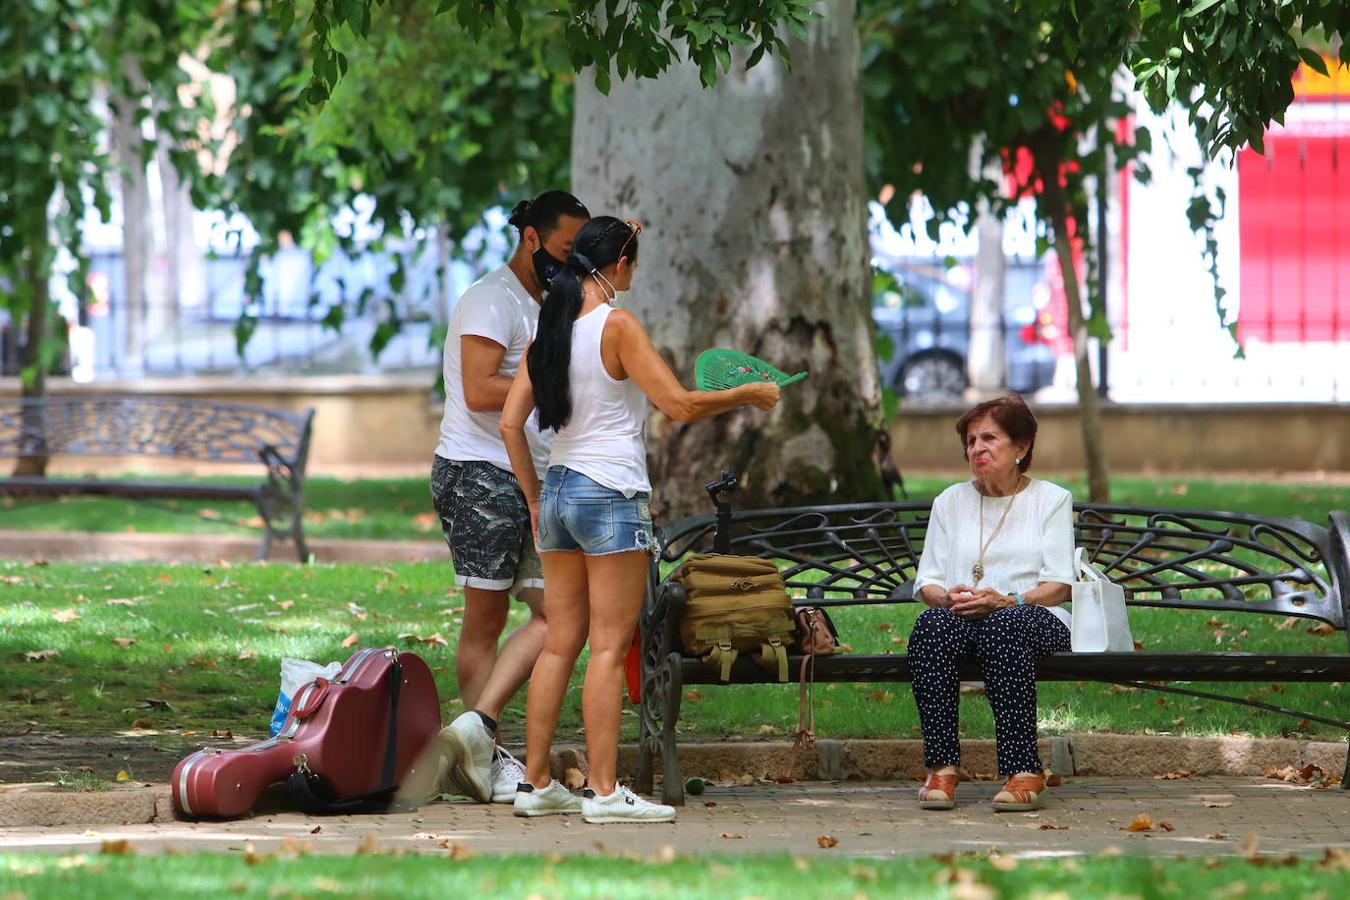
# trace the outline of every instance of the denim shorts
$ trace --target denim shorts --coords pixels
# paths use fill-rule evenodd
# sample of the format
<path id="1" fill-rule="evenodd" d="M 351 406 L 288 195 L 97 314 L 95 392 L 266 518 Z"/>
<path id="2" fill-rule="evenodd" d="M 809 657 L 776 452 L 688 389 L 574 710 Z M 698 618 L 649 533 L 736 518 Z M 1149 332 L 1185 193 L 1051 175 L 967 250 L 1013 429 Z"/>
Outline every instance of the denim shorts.
<path id="1" fill-rule="evenodd" d="M 538 524 L 538 552 L 580 551 L 587 555 L 597 556 L 636 551 L 658 551 L 650 510 L 650 493 L 640 492 L 629 498 L 618 491 L 604 486 L 580 473 L 562 466 L 549 467 L 542 488 Z"/>

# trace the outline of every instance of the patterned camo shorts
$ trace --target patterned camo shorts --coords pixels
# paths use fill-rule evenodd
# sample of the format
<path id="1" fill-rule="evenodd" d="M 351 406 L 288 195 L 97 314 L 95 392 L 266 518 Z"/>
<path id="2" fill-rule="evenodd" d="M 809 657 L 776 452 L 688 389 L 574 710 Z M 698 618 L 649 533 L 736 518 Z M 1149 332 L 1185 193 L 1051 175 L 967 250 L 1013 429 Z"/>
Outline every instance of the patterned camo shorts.
<path id="1" fill-rule="evenodd" d="M 431 494 L 447 543 L 451 549 L 458 585 L 493 590 L 506 590 L 514 594 L 523 588 L 543 588 L 542 568 L 534 546 L 528 507 L 513 474 L 485 461 L 453 461 L 435 456 L 431 472 Z"/>

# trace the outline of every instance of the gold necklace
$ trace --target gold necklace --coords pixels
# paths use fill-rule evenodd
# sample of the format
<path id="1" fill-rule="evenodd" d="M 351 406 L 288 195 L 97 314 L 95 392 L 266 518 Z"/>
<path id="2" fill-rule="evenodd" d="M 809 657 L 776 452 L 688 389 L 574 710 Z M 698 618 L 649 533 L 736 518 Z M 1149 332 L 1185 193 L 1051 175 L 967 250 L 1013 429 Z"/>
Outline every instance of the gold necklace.
<path id="1" fill-rule="evenodd" d="M 974 582 L 973 586 L 977 587 L 984 576 L 985 572 L 983 561 L 989 547 L 1001 529 L 1016 499 L 1022 488 L 1022 477 L 1020 474 L 1018 483 L 1006 507 L 987 541 L 984 538 L 984 519 L 983 515 L 985 494 L 981 491 L 980 496 L 979 535 L 980 549 L 978 559 L 972 567 L 971 572 Z"/>

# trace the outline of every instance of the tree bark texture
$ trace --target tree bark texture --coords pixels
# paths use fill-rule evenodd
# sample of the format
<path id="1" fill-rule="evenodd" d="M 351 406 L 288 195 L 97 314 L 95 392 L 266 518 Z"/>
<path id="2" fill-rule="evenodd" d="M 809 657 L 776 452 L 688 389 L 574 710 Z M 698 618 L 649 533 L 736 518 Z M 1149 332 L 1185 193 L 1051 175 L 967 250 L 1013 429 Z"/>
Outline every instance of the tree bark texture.
<path id="1" fill-rule="evenodd" d="M 744 409 L 704 423 L 679 424 L 654 411 L 648 425 L 648 454 L 656 508 L 668 516 L 711 511 L 700 487 L 728 467 L 741 475 L 740 508 L 882 498 L 881 483 L 870 452 L 880 420 L 878 372 L 872 342 L 858 50 L 853 0 L 828 0 L 804 42 L 793 42 L 791 72 L 770 58 L 746 73 L 739 58 L 713 89 L 702 89 L 696 68 L 686 63 L 653 80 L 615 82 L 609 98 L 600 94 L 588 74 L 579 78 L 573 141 L 573 189 L 593 213 L 638 219 L 645 226 L 630 307 L 646 325 L 657 347 L 686 385 L 691 384 L 696 356 L 704 349 L 721 346 L 753 354 L 790 373 L 809 369 L 811 378 L 784 389 L 781 405 L 772 414 Z"/>
<path id="2" fill-rule="evenodd" d="M 32 287 L 32 302 L 27 314 L 27 333 L 20 361 L 25 373 L 32 372 L 31 378 L 22 379 L 21 397 L 26 400 L 46 397 L 46 367 L 42 363 L 42 346 L 49 339 L 51 314 L 47 267 L 39 264 L 30 257 L 25 268 L 26 279 Z M 12 475 L 17 476 L 44 476 L 49 459 L 44 439 L 40 439 L 34 453 L 18 457 Z M 26 433 L 42 435 L 42 418 L 26 408 L 23 415 Z"/>
<path id="3" fill-rule="evenodd" d="M 152 238 L 149 226 L 150 206 L 138 99 L 115 94 L 110 98 L 116 114 L 112 124 L 113 142 L 120 167 L 120 196 L 123 219 L 123 237 L 122 246 L 124 277 L 122 316 L 124 323 L 121 349 L 125 363 L 137 368 L 144 352 L 146 285 Z M 129 56 L 123 59 L 123 71 L 131 85 L 139 86 L 142 82 L 135 60 Z"/>
<path id="4" fill-rule="evenodd" d="M 1060 267 L 1066 302 L 1068 326 L 1072 339 L 1075 364 L 1080 425 L 1087 467 L 1089 498 L 1093 503 L 1107 503 L 1110 498 L 1109 472 L 1100 419 L 1100 399 L 1095 389 L 1088 355 L 1089 339 L 1069 230 L 1070 212 L 1067 201 L 1055 175 L 1047 175 L 1044 179 L 1043 202 L 1047 204 L 1052 225 L 1055 250 Z M 1059 162 L 1057 158 L 1050 161 L 1038 160 L 1039 171 L 1043 173 L 1059 173 Z"/>

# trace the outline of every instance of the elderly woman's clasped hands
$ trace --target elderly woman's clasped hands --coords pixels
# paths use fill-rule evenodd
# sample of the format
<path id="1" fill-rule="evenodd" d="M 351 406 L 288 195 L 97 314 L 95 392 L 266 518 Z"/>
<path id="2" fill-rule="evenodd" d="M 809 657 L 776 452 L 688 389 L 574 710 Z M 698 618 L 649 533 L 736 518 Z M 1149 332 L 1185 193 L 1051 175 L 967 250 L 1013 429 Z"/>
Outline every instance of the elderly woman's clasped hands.
<path id="1" fill-rule="evenodd" d="M 1010 597 L 992 588 L 977 588 L 962 584 L 954 587 L 946 592 L 946 603 L 942 606 L 961 616 L 970 619 L 982 619 L 997 610 L 1015 605 L 1015 601 Z"/>

